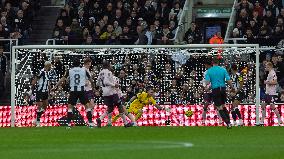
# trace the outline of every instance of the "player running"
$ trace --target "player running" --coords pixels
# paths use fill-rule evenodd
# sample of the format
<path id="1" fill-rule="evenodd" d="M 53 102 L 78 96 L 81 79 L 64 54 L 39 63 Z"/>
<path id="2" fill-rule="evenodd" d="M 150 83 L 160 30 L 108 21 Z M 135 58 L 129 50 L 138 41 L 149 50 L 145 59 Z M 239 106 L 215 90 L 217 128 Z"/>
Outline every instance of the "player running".
<path id="1" fill-rule="evenodd" d="M 93 110 L 95 104 L 94 103 L 94 94 L 91 81 L 88 79 L 86 80 L 85 89 L 85 93 L 87 100 L 88 98 L 89 103 L 87 108 L 86 109 L 87 118 L 90 125 L 88 126 L 93 127 L 94 125 L 92 119 L 92 114 L 93 114 L 92 110 Z M 86 58 L 84 61 L 84 64 L 83 69 L 84 67 L 90 76 L 91 76 L 90 68 L 92 64 L 92 60 L 90 58 Z"/>
<path id="2" fill-rule="evenodd" d="M 127 112 L 126 108 L 123 105 L 122 107 L 123 109 L 124 114 L 123 115 L 123 116 L 127 116 L 131 121 L 131 123 L 124 123 L 125 128 L 126 127 L 137 126 L 136 122 L 135 121 L 135 116 L 134 118 L 133 114 Z M 115 88 L 116 92 L 115 94 L 117 94 L 120 100 L 122 106 L 124 102 L 125 102 L 125 99 L 124 99 L 122 91 L 118 88 Z M 107 124 L 108 122 L 107 126 L 112 126 L 112 122 L 115 122 L 120 116 L 121 118 L 121 114 L 117 115 L 113 118 L 113 121 L 112 121 L 108 118 Z M 119 78 L 115 76 L 114 77 L 115 84 L 119 84 Z M 101 114 L 100 120 L 103 120 L 104 117 L 107 116 L 108 112 L 105 112 L 102 116 Z"/>
<path id="3" fill-rule="evenodd" d="M 278 110 L 275 106 L 275 98 L 277 95 L 276 90 L 278 82 L 277 83 L 277 78 L 276 73 L 271 62 L 268 62 L 265 67 L 265 70 L 268 71 L 268 75 L 266 81 L 265 79 L 264 83 L 266 86 L 265 103 L 264 103 L 261 105 L 262 109 L 262 116 L 260 124 L 262 126 L 264 126 L 264 120 L 266 116 L 266 108 L 267 104 L 271 104 L 270 105 L 271 110 L 273 110 L 278 119 L 278 124 L 279 126 L 282 124 L 281 117 Z"/>
<path id="4" fill-rule="evenodd" d="M 239 120 L 239 126 L 243 126 L 243 122 L 242 117 L 238 108 L 238 106 L 244 98 L 245 95 L 243 91 L 243 83 L 244 83 L 242 75 L 238 72 L 238 68 L 236 64 L 233 64 L 231 68 L 231 76 L 232 84 L 234 88 L 235 91 L 231 92 L 230 92 L 232 99 L 232 105 L 231 112 L 233 119 L 234 125 L 237 126 L 237 122 L 236 121 L 238 116 Z"/>
<path id="5" fill-rule="evenodd" d="M 36 75 L 32 81 L 31 91 L 34 90 L 35 84 L 36 86 L 36 103 L 38 107 L 37 112 L 37 117 L 35 121 L 34 122 L 35 126 L 38 127 L 40 126 L 40 120 L 41 116 L 48 105 L 49 93 L 50 86 L 49 77 L 49 72 L 51 69 L 51 62 L 47 61 L 44 64 L 44 68 L 42 69 L 38 75 Z M 33 94 L 30 91 L 29 95 Z"/>
<path id="6" fill-rule="evenodd" d="M 63 76 L 55 86 L 53 89 L 54 90 L 63 82 L 67 80 L 69 77 L 70 83 L 69 81 L 70 87 L 70 93 L 68 99 L 68 104 L 67 121 L 67 125 L 68 123 L 67 129 L 71 129 L 71 121 L 73 116 L 73 112 L 72 111 L 77 102 L 78 98 L 80 101 L 80 103 L 84 105 L 87 110 L 89 107 L 89 101 L 86 97 L 85 88 L 87 78 L 93 85 L 93 83 L 92 79 L 90 75 L 86 70 L 85 68 L 80 67 L 80 60 L 77 58 L 76 57 L 73 61 L 73 68 L 71 68 L 68 72 L 67 70 L 64 76 Z M 91 129 L 93 124 L 92 125 L 91 119 L 88 119 L 89 123 L 88 124 Z"/>
<path id="7" fill-rule="evenodd" d="M 209 61 L 207 60 L 205 64 L 206 71 L 204 73 L 204 79 L 202 80 L 203 92 L 203 97 L 204 105 L 202 115 L 202 125 L 205 125 L 206 118 L 206 114 L 208 110 L 208 106 L 213 103 L 212 95 L 211 84 L 212 83 L 207 84 L 205 80 L 205 77 L 208 69 L 212 67 L 211 61 Z M 222 122 L 222 119 L 218 111 L 217 110 L 217 115 L 219 119 L 219 124 L 223 123 Z"/>
<path id="8" fill-rule="evenodd" d="M 101 128 L 101 121 L 107 114 L 108 118 L 108 123 L 109 127 L 111 124 L 111 120 L 113 111 L 115 106 L 118 106 L 119 113 L 123 120 L 123 122 L 125 125 L 126 127 L 127 122 L 125 118 L 122 104 L 117 92 L 117 88 L 119 87 L 119 84 L 115 82 L 114 76 L 112 72 L 111 71 L 111 66 L 109 62 L 105 61 L 103 61 L 103 69 L 101 70 L 97 79 L 96 85 L 102 87 L 104 103 L 107 107 L 107 113 L 105 113 L 98 118 L 96 119 L 98 128 Z"/>

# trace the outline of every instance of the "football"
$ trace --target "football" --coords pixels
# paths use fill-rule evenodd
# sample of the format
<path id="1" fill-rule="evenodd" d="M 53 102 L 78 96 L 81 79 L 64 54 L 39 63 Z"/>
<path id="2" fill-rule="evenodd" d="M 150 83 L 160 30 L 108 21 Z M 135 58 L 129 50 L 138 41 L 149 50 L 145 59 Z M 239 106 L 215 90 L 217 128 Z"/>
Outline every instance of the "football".
<path id="1" fill-rule="evenodd" d="M 190 110 L 189 110 L 185 112 L 185 114 L 187 117 L 191 117 L 193 114 L 194 113 Z"/>

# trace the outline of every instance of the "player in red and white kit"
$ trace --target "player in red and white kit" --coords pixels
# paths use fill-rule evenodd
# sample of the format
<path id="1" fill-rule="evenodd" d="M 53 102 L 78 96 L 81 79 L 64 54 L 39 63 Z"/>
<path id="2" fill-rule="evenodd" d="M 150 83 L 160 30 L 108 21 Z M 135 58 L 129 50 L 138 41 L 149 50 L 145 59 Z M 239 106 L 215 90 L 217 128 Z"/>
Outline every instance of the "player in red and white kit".
<path id="1" fill-rule="evenodd" d="M 279 126 L 282 124 L 281 117 L 278 110 L 275 106 L 275 99 L 277 95 L 276 90 L 278 82 L 277 81 L 277 76 L 275 71 L 271 62 L 268 62 L 265 67 L 265 70 L 269 72 L 268 75 L 267 79 L 264 82 L 264 83 L 266 86 L 265 103 L 264 103 L 261 105 L 262 109 L 262 116 L 260 124 L 262 127 L 264 124 L 264 120 L 266 116 L 266 107 L 269 103 L 270 105 L 271 110 L 273 110 L 278 119 L 278 124 Z"/>

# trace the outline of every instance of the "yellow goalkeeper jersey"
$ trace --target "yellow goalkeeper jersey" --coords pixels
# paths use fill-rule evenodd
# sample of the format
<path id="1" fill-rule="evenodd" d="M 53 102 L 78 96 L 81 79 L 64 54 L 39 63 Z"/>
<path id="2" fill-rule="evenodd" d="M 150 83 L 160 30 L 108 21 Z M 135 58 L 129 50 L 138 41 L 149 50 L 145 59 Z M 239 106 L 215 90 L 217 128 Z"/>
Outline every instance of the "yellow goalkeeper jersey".
<path id="1" fill-rule="evenodd" d="M 135 96 L 137 97 L 130 105 L 130 109 L 132 106 L 132 110 L 134 108 L 139 109 L 143 108 L 145 106 L 150 104 L 154 105 L 156 104 L 156 100 L 151 96 L 148 95 L 148 93 L 144 92 L 140 93 L 139 93 Z"/>

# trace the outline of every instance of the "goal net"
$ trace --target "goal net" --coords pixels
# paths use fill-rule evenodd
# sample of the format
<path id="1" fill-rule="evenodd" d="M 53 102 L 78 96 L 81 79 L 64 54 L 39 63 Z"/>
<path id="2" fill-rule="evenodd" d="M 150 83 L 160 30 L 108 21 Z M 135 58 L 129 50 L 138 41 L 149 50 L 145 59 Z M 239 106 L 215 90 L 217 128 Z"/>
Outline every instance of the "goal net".
<path id="1" fill-rule="evenodd" d="M 172 108 L 170 112 L 160 111 L 151 105 L 143 108 L 143 115 L 138 121 L 138 125 L 163 126 L 167 125 L 176 126 L 195 126 L 201 124 L 203 107 L 203 102 L 202 82 L 205 69 L 204 64 L 207 59 L 215 56 L 219 56 L 221 60 L 220 65 L 224 67 L 229 71 L 234 64 L 238 66 L 238 70 L 244 79 L 244 88 L 245 98 L 239 106 L 245 125 L 253 125 L 259 121 L 259 111 L 258 107 L 260 102 L 259 91 L 259 52 L 258 45 L 226 45 L 185 45 L 163 46 L 60 46 L 18 46 L 13 48 L 12 66 L 11 119 L 12 126 L 20 127 L 25 126 L 33 126 L 33 122 L 36 118 L 36 114 L 37 106 L 35 101 L 36 95 L 35 90 L 30 90 L 32 78 L 42 69 L 45 61 L 52 61 L 52 68 L 49 73 L 49 77 L 51 85 L 55 84 L 71 66 L 72 59 L 76 57 L 82 60 L 87 57 L 92 58 L 92 65 L 91 69 L 93 80 L 96 80 L 97 74 L 101 69 L 103 60 L 110 61 L 114 69 L 114 74 L 120 78 L 120 86 L 125 96 L 127 101 L 135 94 L 142 91 L 149 85 L 154 86 L 155 90 L 155 99 L 161 105 Z M 49 96 L 49 105 L 41 117 L 41 126 L 58 126 L 66 124 L 68 89 L 68 83 L 61 87 L 55 92 Z M 100 116 L 106 109 L 101 96 L 101 89 L 94 90 L 95 96 L 95 105 L 93 113 L 93 120 Z M 85 109 L 79 102 L 74 110 L 77 114 L 74 120 L 74 124 L 83 125 L 87 121 Z M 218 126 L 218 120 L 214 106 L 210 105 L 207 112 L 206 125 L 211 126 Z M 112 125 L 117 126 L 123 125 L 120 119 Z M 227 101 L 229 110 L 232 98 L 228 97 Z M 193 112 L 193 116 L 186 116 L 189 109 Z M 106 125 L 106 118 L 101 124 Z M 119 114 L 116 109 L 113 114 Z"/>

